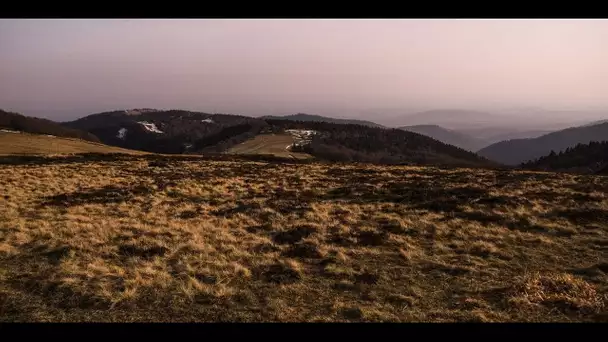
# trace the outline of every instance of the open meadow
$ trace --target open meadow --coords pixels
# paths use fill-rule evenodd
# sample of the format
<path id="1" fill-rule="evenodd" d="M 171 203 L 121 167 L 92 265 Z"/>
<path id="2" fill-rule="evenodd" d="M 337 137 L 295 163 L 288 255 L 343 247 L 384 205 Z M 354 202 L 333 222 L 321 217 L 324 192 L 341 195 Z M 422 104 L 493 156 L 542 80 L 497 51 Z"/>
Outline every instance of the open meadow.
<path id="1" fill-rule="evenodd" d="M 51 135 L 29 134 L 24 132 L 20 132 L 5 130 L 0 130 L 0 156 L 5 155 L 40 155 L 59 154 L 96 153 L 115 153 L 138 154 L 144 154 L 144 152 L 126 149 L 74 138 L 58 137 Z"/>
<path id="2" fill-rule="evenodd" d="M 231 157 L 224 160 L 180 157 L 114 155 L 100 156 L 7 159 L 0 167 L 0 321 L 13 321 L 367 321 L 419 322 L 424 321 L 608 321 L 608 177 L 533 172 L 357 164 L 259 162 Z"/>
<path id="3" fill-rule="evenodd" d="M 291 151 L 291 147 L 294 142 L 294 138 L 288 134 L 260 134 L 252 138 L 229 149 L 227 153 L 236 154 L 267 154 L 285 158 L 302 159 L 307 159 L 313 157 L 305 153 L 295 152 Z"/>

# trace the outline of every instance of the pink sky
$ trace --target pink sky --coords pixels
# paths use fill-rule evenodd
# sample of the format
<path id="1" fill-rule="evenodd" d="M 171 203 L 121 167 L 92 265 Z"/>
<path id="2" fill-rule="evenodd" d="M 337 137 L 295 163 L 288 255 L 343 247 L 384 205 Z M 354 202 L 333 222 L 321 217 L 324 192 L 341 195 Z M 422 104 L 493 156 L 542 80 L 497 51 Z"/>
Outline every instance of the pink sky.
<path id="1" fill-rule="evenodd" d="M 556 109 L 608 108 L 608 20 L 216 20 L 176 20 L 0 20 L 0 108 L 24 113 L 35 112 L 57 119 L 84 115 L 105 110 L 146 107 L 175 108 L 254 115 L 306 112 L 318 114 L 359 112 L 375 108 L 458 108 L 469 109 L 528 106 Z"/>

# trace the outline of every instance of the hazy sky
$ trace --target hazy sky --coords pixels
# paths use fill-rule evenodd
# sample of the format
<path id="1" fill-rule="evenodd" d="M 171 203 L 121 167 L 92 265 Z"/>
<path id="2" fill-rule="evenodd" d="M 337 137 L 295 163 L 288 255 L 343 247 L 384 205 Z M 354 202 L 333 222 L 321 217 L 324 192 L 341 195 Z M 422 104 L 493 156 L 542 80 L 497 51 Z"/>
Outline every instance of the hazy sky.
<path id="1" fill-rule="evenodd" d="M 554 109 L 599 107 L 608 109 L 608 20 L 221 20 L 0 20 L 0 108 L 58 119 L 79 116 L 105 110 L 148 107 L 155 108 L 175 108 L 254 115 L 306 112 L 319 114 L 336 113 L 342 115 L 380 108 L 459 108 L 463 109 L 532 106 Z"/>

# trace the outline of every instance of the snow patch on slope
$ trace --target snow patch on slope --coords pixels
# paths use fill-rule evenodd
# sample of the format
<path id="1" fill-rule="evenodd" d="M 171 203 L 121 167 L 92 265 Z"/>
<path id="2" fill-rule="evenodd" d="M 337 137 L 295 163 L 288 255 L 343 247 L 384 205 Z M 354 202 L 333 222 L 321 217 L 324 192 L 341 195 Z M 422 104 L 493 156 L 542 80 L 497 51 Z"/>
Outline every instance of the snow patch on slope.
<path id="1" fill-rule="evenodd" d="M 117 138 L 124 139 L 126 138 L 126 133 L 129 131 L 125 128 L 120 128 L 118 131 Z"/>
<path id="2" fill-rule="evenodd" d="M 142 122 L 137 122 L 142 125 L 147 131 L 161 134 L 165 132 L 161 131 L 160 131 L 154 123 L 150 123 L 145 121 L 140 121 Z"/>
<path id="3" fill-rule="evenodd" d="M 212 124 L 215 123 L 211 118 L 206 118 L 208 119 L 201 120 L 201 122 L 208 123 Z"/>
<path id="4" fill-rule="evenodd" d="M 317 134 L 317 131 L 313 130 L 290 129 L 284 131 L 288 133 L 294 138 L 294 143 L 287 147 L 289 148 L 290 146 L 295 147 L 303 146 L 309 144 L 311 141 L 313 136 Z"/>

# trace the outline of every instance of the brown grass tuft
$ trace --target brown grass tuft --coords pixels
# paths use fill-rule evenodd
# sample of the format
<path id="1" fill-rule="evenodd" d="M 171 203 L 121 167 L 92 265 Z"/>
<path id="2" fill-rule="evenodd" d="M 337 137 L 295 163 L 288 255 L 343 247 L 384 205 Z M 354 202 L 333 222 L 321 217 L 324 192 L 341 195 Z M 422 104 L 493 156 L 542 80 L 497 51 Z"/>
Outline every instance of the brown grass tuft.
<path id="1" fill-rule="evenodd" d="M 604 309 L 606 302 L 606 298 L 598 293 L 596 287 L 582 279 L 567 273 L 551 274 L 546 274 L 534 273 L 519 278 L 509 293 L 508 301 L 517 305 L 522 305 L 530 306 L 541 305 L 552 308 L 556 308 L 561 311 L 575 311 L 585 313 L 599 313 Z"/>

